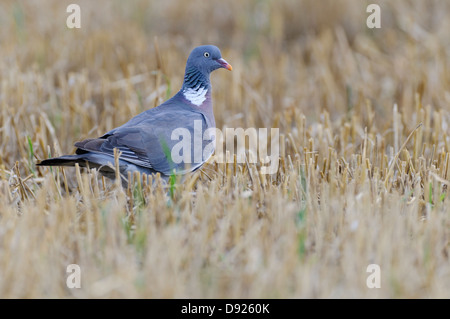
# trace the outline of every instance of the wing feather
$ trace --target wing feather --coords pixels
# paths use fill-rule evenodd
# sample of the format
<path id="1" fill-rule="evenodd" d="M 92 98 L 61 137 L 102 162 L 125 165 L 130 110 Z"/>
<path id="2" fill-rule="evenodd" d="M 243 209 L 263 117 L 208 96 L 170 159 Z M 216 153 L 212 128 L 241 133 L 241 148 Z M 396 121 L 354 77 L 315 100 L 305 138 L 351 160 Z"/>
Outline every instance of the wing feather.
<path id="1" fill-rule="evenodd" d="M 188 130 L 193 138 L 194 134 L 194 121 L 200 120 L 202 124 L 202 128 L 203 132 L 212 125 L 201 112 L 186 112 L 186 110 L 176 110 L 171 112 L 160 112 L 134 118 L 122 126 L 111 131 L 99 138 L 93 139 L 89 139 L 76 143 L 77 150 L 77 154 L 81 154 L 85 152 L 96 152 L 113 156 L 113 151 L 116 147 L 121 153 L 121 159 L 142 167 L 151 168 L 164 174 L 169 175 L 173 169 L 179 170 L 185 172 L 185 163 L 174 163 L 166 155 L 167 151 L 165 148 L 171 149 L 180 140 L 171 140 L 173 130 L 180 127 Z M 199 167 L 203 163 L 193 163 L 188 171 L 192 171 Z"/>

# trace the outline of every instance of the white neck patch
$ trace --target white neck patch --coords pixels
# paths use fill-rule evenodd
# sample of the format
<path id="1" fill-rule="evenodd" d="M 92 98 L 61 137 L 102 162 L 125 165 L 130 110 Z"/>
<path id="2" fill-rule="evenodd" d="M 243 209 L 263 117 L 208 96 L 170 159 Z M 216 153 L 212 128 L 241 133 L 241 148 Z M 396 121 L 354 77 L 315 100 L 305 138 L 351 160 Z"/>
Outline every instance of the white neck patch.
<path id="1" fill-rule="evenodd" d="M 206 95 L 208 91 L 206 88 L 198 86 L 199 87 L 193 88 L 188 88 L 183 90 L 183 94 L 186 99 L 193 104 L 197 106 L 200 106 L 206 99 Z"/>

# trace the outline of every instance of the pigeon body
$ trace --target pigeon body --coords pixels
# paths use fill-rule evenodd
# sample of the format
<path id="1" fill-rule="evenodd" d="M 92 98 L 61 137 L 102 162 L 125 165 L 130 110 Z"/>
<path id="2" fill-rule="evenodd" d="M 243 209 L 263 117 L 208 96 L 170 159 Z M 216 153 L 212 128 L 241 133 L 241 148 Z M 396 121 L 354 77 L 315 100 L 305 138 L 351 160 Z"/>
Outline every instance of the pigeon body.
<path id="1" fill-rule="evenodd" d="M 129 172 L 137 171 L 148 174 L 160 173 L 163 178 L 167 179 L 172 173 L 183 174 L 197 170 L 212 155 L 214 148 L 211 139 L 205 138 L 209 136 L 207 130 L 216 128 L 212 105 L 211 94 L 210 73 L 219 68 L 232 69 L 231 65 L 226 62 L 221 56 L 220 50 L 211 44 L 194 48 L 187 60 L 183 85 L 179 92 L 165 102 L 134 117 L 121 126 L 113 129 L 99 138 L 88 139 L 75 143 L 77 149 L 75 155 L 66 155 L 41 161 L 38 166 L 73 166 L 77 163 L 82 167 L 97 168 L 102 175 L 111 178 L 115 178 L 114 164 L 114 147 L 121 153 L 119 160 L 119 166 L 122 179 L 127 176 Z M 182 148 L 182 144 L 190 146 Z"/>

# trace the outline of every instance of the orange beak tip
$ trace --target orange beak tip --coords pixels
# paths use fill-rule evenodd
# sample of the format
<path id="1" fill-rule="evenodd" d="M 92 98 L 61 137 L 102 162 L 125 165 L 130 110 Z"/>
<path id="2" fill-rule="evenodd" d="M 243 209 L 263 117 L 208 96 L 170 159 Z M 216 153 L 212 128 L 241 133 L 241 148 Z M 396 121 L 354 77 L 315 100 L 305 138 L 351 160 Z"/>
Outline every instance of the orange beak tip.
<path id="1" fill-rule="evenodd" d="M 218 59 L 217 61 L 220 65 L 222 67 L 230 71 L 232 70 L 232 66 L 225 60 L 222 58 Z"/>

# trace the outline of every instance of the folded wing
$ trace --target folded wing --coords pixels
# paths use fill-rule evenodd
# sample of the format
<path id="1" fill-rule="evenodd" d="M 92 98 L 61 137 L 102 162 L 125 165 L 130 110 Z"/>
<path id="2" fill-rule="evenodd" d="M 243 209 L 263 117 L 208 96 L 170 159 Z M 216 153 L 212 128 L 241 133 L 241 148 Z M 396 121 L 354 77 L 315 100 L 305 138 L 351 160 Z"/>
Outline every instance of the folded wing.
<path id="1" fill-rule="evenodd" d="M 96 152 L 113 156 L 115 147 L 121 152 L 120 159 L 144 167 L 153 169 L 166 175 L 170 175 L 173 169 L 180 171 L 193 171 L 203 163 L 194 163 L 194 151 L 191 148 L 191 162 L 188 166 L 185 162 L 178 163 L 174 163 L 169 155 L 172 149 L 180 140 L 172 140 L 172 132 L 178 128 L 182 128 L 186 129 L 190 132 L 191 140 L 193 143 L 195 121 L 199 121 L 196 127 L 201 123 L 202 137 L 205 130 L 211 126 L 206 117 L 201 112 L 186 112 L 186 110 L 170 110 L 170 112 L 149 112 L 149 114 L 143 113 L 122 126 L 114 129 L 101 137 L 94 139 L 89 139 L 76 143 L 77 150 L 76 154 L 83 154 L 87 152 Z M 208 141 L 202 141 L 202 149 L 210 142 Z"/>

